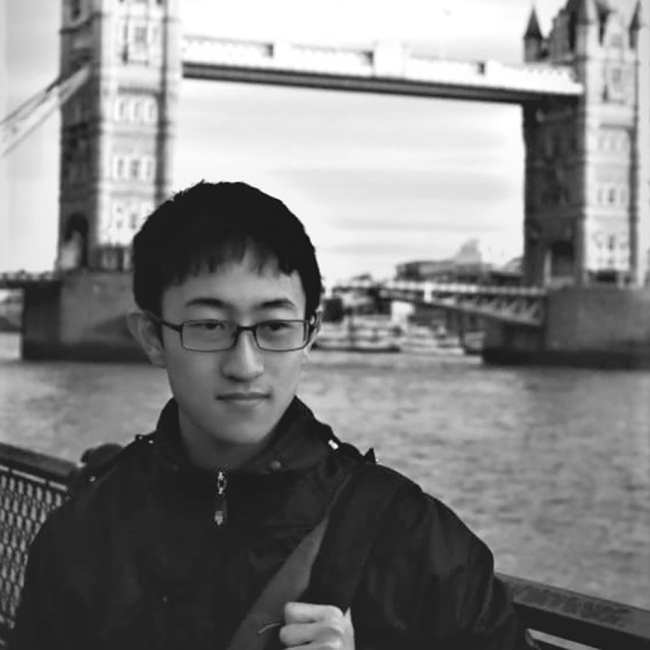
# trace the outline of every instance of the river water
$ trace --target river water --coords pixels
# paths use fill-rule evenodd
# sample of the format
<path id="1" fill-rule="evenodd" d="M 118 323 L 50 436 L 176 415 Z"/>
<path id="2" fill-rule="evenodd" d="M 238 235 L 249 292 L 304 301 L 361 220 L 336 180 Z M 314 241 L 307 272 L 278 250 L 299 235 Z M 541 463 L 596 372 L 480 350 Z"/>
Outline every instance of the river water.
<path id="1" fill-rule="evenodd" d="M 493 550 L 499 571 L 650 609 L 650 373 L 561 369 L 484 367 L 477 358 L 324 352 L 313 351 L 299 393 L 321 419 L 331 424 L 338 436 L 365 449 L 372 445 L 380 461 L 399 469 L 451 506 Z M 144 365 L 45 363 L 19 361 L 17 335 L 0 334 L 0 440 L 75 460 L 84 449 L 101 441 L 128 442 L 136 433 L 149 432 L 170 392 L 163 372 Z"/>

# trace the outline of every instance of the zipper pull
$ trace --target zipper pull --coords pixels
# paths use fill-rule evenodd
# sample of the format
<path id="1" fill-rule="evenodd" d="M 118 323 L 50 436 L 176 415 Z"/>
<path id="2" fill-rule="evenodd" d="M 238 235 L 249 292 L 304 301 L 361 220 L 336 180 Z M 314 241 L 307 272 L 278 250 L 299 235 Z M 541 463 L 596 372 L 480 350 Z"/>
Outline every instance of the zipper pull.
<path id="1" fill-rule="evenodd" d="M 222 470 L 217 471 L 217 488 L 215 500 L 214 521 L 218 527 L 225 525 L 227 518 L 227 506 L 225 493 L 227 485 L 227 478 L 226 473 Z"/>

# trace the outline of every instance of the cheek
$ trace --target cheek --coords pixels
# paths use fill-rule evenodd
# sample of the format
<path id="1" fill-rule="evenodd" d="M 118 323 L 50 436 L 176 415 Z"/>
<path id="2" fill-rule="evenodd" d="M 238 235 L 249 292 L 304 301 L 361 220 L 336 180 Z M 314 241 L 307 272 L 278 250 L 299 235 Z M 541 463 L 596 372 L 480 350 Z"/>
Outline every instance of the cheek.
<path id="1" fill-rule="evenodd" d="M 182 353 L 177 355 L 171 354 L 167 356 L 167 367 L 170 383 L 180 389 L 199 391 L 203 388 L 211 388 L 206 380 L 215 376 L 216 371 L 216 365 L 215 360 L 208 355 L 190 355 Z"/>
<path id="2" fill-rule="evenodd" d="M 281 377 L 283 386 L 290 390 L 293 389 L 300 379 L 302 368 L 305 358 L 301 351 L 300 355 L 286 361 L 278 371 L 278 378 Z"/>

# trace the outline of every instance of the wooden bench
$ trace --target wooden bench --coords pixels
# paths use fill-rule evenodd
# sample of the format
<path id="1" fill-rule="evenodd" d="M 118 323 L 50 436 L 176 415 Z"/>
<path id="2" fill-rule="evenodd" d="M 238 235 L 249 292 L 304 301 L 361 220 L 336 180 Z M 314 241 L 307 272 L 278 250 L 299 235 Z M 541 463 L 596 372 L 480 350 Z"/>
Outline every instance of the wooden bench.
<path id="1" fill-rule="evenodd" d="M 0 442 L 0 648 L 6 644 L 18 605 L 29 544 L 49 512 L 66 500 L 68 479 L 76 467 L 73 463 L 9 445 Z M 543 649 L 588 647 L 600 650 L 650 650 L 650 611 L 632 607 L 619 603 L 592 597 L 532 581 L 505 575 L 499 575 L 512 590 L 515 606 Z"/>

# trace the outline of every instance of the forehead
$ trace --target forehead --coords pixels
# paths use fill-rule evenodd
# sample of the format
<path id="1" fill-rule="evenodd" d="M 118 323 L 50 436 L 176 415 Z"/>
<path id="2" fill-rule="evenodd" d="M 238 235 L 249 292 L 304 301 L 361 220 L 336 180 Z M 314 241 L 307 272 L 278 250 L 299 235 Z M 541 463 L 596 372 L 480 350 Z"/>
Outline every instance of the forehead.
<path id="1" fill-rule="evenodd" d="M 248 252 L 241 260 L 232 260 L 224 262 L 213 270 L 206 268 L 171 286 L 164 291 L 162 298 L 163 311 L 186 312 L 196 307 L 212 307 L 225 309 L 234 314 L 277 309 L 294 312 L 296 316 L 302 318 L 306 307 L 306 298 L 300 277 L 297 271 L 287 274 L 280 271 L 274 258 L 262 263 L 253 253 Z"/>

